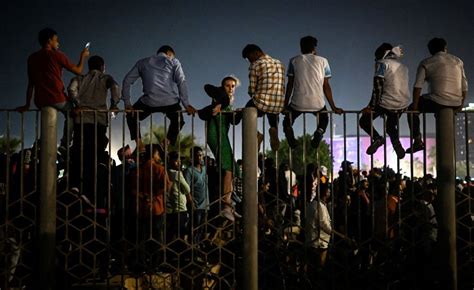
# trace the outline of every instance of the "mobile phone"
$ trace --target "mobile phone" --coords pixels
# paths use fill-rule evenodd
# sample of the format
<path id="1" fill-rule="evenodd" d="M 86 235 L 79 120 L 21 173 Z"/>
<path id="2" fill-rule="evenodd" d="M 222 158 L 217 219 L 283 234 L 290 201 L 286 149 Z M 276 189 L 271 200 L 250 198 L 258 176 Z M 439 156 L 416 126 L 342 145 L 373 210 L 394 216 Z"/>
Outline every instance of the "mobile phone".
<path id="1" fill-rule="evenodd" d="M 90 45 L 90 42 L 87 42 L 85 46 L 85 49 L 89 49 Z"/>

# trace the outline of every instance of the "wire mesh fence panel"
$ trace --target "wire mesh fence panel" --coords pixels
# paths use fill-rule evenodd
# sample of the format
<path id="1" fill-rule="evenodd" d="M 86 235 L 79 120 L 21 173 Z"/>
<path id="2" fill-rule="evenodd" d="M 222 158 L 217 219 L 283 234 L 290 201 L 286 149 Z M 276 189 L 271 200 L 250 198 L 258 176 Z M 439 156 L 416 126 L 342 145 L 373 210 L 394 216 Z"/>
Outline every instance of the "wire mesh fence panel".
<path id="1" fill-rule="evenodd" d="M 242 152 L 242 132 L 239 124 L 240 112 L 224 112 L 206 121 L 183 114 L 177 119 L 185 121 L 174 143 L 169 137 L 171 122 L 163 113 L 155 113 L 140 123 L 127 122 L 127 112 L 117 112 L 113 120 L 106 111 L 90 111 L 93 117 L 75 121 L 71 140 L 66 148 L 58 148 L 56 208 L 40 209 L 56 212 L 56 282 L 60 289 L 82 289 L 103 287 L 113 289 L 242 289 L 245 269 L 243 251 L 246 241 L 243 235 L 243 181 L 242 162 L 246 157 Z M 360 113 L 348 111 L 341 115 L 328 114 L 328 127 L 316 143 L 315 136 L 323 112 L 302 115 L 294 121 L 292 134 L 282 127 L 277 134 L 270 130 L 266 119 L 257 118 L 259 152 L 257 165 L 258 179 L 253 196 L 258 199 L 258 280 L 260 289 L 389 289 L 430 287 L 441 290 L 445 264 L 441 265 L 438 223 L 440 207 L 437 190 L 436 131 L 432 127 L 434 116 L 429 113 L 422 117 L 424 150 L 401 157 L 387 132 L 387 119 L 382 117 L 370 122 L 385 140 L 381 145 L 375 144 L 375 138 L 359 127 Z M 39 112 L 20 113 L 3 110 L 1 140 L 0 212 L 1 288 L 23 287 L 34 289 L 38 274 L 39 192 Z M 473 114 L 469 110 L 456 113 L 455 125 L 456 187 L 457 273 L 459 290 L 472 286 L 473 172 Z M 412 145 L 413 139 L 406 121 L 413 113 L 402 113 L 397 125 L 401 145 L 405 150 Z M 141 131 L 140 140 L 131 140 L 130 125 Z M 99 122 L 99 112 L 108 115 L 106 124 Z M 277 152 L 275 146 L 275 136 L 281 136 Z"/>

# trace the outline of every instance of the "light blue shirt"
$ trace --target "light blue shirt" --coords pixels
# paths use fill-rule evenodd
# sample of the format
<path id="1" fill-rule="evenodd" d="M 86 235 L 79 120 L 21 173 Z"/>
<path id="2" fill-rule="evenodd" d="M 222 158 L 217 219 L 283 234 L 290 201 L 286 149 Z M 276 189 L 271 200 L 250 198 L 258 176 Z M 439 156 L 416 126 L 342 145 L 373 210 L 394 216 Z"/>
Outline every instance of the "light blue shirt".
<path id="1" fill-rule="evenodd" d="M 165 53 L 161 53 L 139 60 L 132 69 L 128 72 L 123 81 L 122 92 L 122 98 L 126 106 L 131 104 L 130 89 L 137 79 L 141 77 L 144 95 L 140 97 L 140 101 L 146 105 L 152 107 L 159 107 L 172 105 L 181 101 L 184 107 L 189 106 L 188 95 L 184 72 L 178 59 L 174 58 L 170 59 Z"/>
<path id="2" fill-rule="evenodd" d="M 194 204 L 196 209 L 207 209 L 209 204 L 208 182 L 207 179 L 206 167 L 202 166 L 200 172 L 195 166 L 189 166 L 185 171 L 184 175 L 187 182 L 191 189 L 192 197 L 193 195 Z"/>

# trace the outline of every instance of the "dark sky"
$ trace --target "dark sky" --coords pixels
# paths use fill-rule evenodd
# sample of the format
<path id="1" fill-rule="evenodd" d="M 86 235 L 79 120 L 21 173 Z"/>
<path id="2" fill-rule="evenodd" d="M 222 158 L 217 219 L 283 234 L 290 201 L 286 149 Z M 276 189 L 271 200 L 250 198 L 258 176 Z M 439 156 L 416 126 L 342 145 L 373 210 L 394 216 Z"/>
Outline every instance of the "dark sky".
<path id="1" fill-rule="evenodd" d="M 336 104 L 344 109 L 357 110 L 365 106 L 369 100 L 372 82 L 374 50 L 381 42 L 404 45 L 405 52 L 404 63 L 410 68 L 410 87 L 413 83 L 416 67 L 421 60 L 429 55 L 426 44 L 433 37 L 444 37 L 448 42 L 448 51 L 463 59 L 469 83 L 472 88 L 474 72 L 474 0 L 437 1 L 433 0 L 391 1 L 384 0 L 334 1 L 221 1 L 178 0 L 160 1 L 121 1 L 79 0 L 45 1 L 18 0 L 3 2 L 0 17 L 3 38 L 1 49 L 0 108 L 11 108 L 24 104 L 26 85 L 26 58 L 38 49 L 37 32 L 47 26 L 56 29 L 60 38 L 60 48 L 76 63 L 80 52 L 86 42 L 91 41 L 91 55 L 98 54 L 105 58 L 108 72 L 121 84 L 123 77 L 138 59 L 154 54 L 160 45 L 169 44 L 174 48 L 187 76 L 191 103 L 198 108 L 210 103 L 202 88 L 205 83 L 217 83 L 227 74 L 234 74 L 241 79 L 242 85 L 236 92 L 236 106 L 241 108 L 247 101 L 247 74 L 248 64 L 241 56 L 241 50 L 248 43 L 256 43 L 268 54 L 279 59 L 286 65 L 291 57 L 299 54 L 299 39 L 306 35 L 314 35 L 319 39 L 318 53 L 329 60 L 333 76 L 331 82 Z M 134 91 L 135 101 L 139 96 L 142 87 L 135 85 Z M 63 77 L 66 85 L 72 76 L 67 72 Z M 469 101 L 474 103 L 474 95 L 469 91 Z"/>

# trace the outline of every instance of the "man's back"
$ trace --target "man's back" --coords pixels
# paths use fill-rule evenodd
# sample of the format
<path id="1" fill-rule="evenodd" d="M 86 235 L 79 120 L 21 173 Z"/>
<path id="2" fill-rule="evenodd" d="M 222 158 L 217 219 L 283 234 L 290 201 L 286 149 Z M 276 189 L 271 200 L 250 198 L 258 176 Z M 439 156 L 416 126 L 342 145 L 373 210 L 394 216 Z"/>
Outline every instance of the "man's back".
<path id="1" fill-rule="evenodd" d="M 62 69 L 64 68 L 69 69 L 74 66 L 66 56 L 66 55 L 59 51 L 48 49 L 42 49 L 29 56 L 28 60 L 28 72 L 29 80 L 33 83 L 35 91 L 35 105 L 39 108 L 53 104 L 61 103 L 66 101 L 66 96 L 64 90 L 64 85 L 62 79 Z"/>
<path id="2" fill-rule="evenodd" d="M 298 111 L 314 111 L 321 110 L 325 104 L 323 87 L 324 79 L 331 77 L 331 71 L 327 59 L 313 54 L 304 54 L 295 57 L 290 60 L 290 66 L 288 72 L 288 76 L 294 76 L 294 87 L 291 102 L 291 106 Z"/>
<path id="3" fill-rule="evenodd" d="M 256 61 L 250 66 L 250 82 L 249 93 L 252 97 L 257 108 L 265 112 L 272 113 L 279 113 L 283 110 L 284 106 L 285 80 L 284 75 L 285 70 L 283 64 L 278 60 L 266 55 L 264 55 Z"/>
<path id="4" fill-rule="evenodd" d="M 178 85 L 185 80 L 179 60 L 175 58 L 169 59 L 164 53 L 160 53 L 144 59 L 137 62 L 136 66 L 142 80 L 144 97 L 141 99 L 144 104 L 151 106 L 159 106 L 170 105 L 179 102 Z"/>
<path id="5" fill-rule="evenodd" d="M 382 97 L 381 95 L 380 106 L 389 110 L 398 110 L 407 108 L 410 102 L 410 96 L 408 80 L 408 68 L 398 60 L 393 58 L 387 58 L 377 62 L 375 77 L 379 77 L 384 79 Z"/>
<path id="6" fill-rule="evenodd" d="M 108 89 L 111 89 L 111 94 L 116 104 L 119 100 L 119 90 L 118 85 L 115 81 L 112 76 L 105 74 L 98 70 L 95 69 L 90 71 L 85 75 L 78 76 L 72 79 L 68 89 L 70 96 L 76 99 L 80 107 L 95 110 L 107 110 L 107 95 Z M 83 113 L 82 120 L 85 123 L 94 123 L 94 112 Z M 103 124 L 107 124 L 107 116 L 105 112 L 97 114 L 97 122 Z M 76 124 L 80 122 L 80 120 L 76 120 Z"/>
<path id="7" fill-rule="evenodd" d="M 422 61 L 418 68 L 415 86 L 417 88 L 422 88 L 424 81 L 429 82 L 429 94 L 428 98 L 442 105 L 449 106 L 457 106 L 461 105 L 462 99 L 462 92 L 467 90 L 467 82 L 463 66 L 463 62 L 457 57 L 445 52 L 439 52 L 434 55 Z"/>

